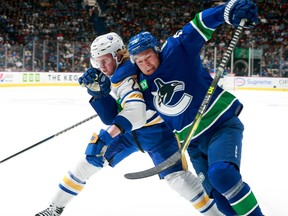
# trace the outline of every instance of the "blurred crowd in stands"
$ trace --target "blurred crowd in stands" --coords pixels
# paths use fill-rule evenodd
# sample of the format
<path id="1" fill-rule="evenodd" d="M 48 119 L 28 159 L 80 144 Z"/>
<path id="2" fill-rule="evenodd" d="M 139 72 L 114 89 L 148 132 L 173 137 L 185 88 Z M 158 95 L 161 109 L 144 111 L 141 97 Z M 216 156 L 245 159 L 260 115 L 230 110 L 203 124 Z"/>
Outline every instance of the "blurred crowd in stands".
<path id="1" fill-rule="evenodd" d="M 130 37 L 142 31 L 149 31 L 159 38 L 161 43 L 169 36 L 173 34 L 193 18 L 196 13 L 222 2 L 219 1 L 207 0 L 201 1 L 191 0 L 84 0 L 11 0 L 1 1 L 0 14 L 0 71 L 46 71 L 81 72 L 90 66 L 89 59 L 89 47 L 94 38 L 102 34 L 113 31 L 122 36 L 126 44 Z M 288 76 L 288 13 L 287 0 L 257 0 L 260 22 L 256 28 L 244 31 L 238 46 L 244 49 L 256 50 L 261 56 L 260 60 L 255 62 L 255 75 L 266 76 Z M 209 72 L 213 72 L 215 58 L 220 63 L 222 54 L 228 46 L 234 29 L 228 25 L 223 25 L 214 32 L 214 38 L 208 42 L 203 51 L 203 61 Z M 236 75 L 247 75 L 247 67 L 240 71 L 235 70 Z M 215 57 L 215 47 L 217 51 Z"/>

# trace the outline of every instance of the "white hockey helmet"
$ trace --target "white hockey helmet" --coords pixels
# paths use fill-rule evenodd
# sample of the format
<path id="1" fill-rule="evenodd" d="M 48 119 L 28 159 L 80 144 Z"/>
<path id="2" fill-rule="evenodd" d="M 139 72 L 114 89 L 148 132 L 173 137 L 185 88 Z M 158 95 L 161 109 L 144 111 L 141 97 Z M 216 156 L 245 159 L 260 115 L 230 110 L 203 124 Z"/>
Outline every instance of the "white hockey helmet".
<path id="1" fill-rule="evenodd" d="M 90 60 L 92 67 L 97 68 L 98 68 L 98 66 L 96 60 L 97 57 L 105 55 L 109 53 L 111 53 L 113 58 L 115 59 L 117 66 L 122 62 L 122 58 L 118 63 L 117 56 L 117 51 L 120 50 L 124 50 L 125 48 L 123 41 L 119 35 L 113 32 L 111 32 L 97 37 L 92 43 L 90 49 L 90 53 L 91 55 Z"/>

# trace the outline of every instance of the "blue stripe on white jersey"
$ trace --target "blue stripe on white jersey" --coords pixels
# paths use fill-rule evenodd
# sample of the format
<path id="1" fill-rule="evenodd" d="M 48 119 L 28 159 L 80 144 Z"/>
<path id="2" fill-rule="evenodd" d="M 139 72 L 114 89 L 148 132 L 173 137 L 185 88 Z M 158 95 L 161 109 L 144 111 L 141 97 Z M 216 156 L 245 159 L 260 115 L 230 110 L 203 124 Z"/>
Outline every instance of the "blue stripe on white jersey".
<path id="1" fill-rule="evenodd" d="M 140 102 L 145 103 L 144 100 L 142 93 L 140 90 L 132 90 L 128 92 L 123 95 L 119 102 L 120 102 L 121 107 L 123 108 L 125 107 L 125 103 L 130 102 Z"/>

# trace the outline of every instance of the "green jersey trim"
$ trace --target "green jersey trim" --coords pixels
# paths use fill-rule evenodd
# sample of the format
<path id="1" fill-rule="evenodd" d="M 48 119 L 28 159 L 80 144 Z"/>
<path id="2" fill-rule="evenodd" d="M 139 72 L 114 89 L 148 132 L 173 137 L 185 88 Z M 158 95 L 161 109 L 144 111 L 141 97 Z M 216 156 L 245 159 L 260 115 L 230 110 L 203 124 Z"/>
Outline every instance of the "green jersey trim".
<path id="1" fill-rule="evenodd" d="M 193 139 L 194 139 L 199 136 L 210 128 L 212 127 L 212 126 L 222 115 L 226 111 L 230 108 L 236 99 L 236 97 L 228 92 L 227 91 L 223 91 L 204 114 L 197 128 L 193 137 Z M 180 142 L 183 142 L 187 136 L 191 128 L 193 122 L 191 122 L 191 123 L 181 130 L 179 131 L 174 131 L 177 135 L 179 139 Z"/>
<path id="2" fill-rule="evenodd" d="M 206 27 L 202 20 L 202 12 L 200 13 L 196 14 L 195 18 L 191 21 L 191 23 L 193 26 L 199 33 L 204 39 L 206 41 L 210 40 L 212 38 L 213 32 L 216 30 Z"/>

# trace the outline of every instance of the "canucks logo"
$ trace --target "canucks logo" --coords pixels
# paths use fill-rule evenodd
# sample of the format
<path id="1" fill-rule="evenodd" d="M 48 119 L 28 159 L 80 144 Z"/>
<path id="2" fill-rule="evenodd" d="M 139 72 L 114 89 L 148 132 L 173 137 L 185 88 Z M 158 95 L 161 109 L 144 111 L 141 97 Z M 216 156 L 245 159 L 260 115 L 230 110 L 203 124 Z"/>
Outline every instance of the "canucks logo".
<path id="1" fill-rule="evenodd" d="M 153 92 L 152 94 L 154 95 L 153 102 L 156 109 L 163 114 L 169 116 L 174 116 L 178 115 L 182 113 L 187 109 L 191 102 L 193 98 L 192 96 L 186 93 L 183 94 L 181 98 L 177 101 L 172 102 L 174 94 L 177 92 L 182 91 L 185 89 L 185 83 L 181 81 L 171 81 L 166 83 L 162 80 L 159 78 L 153 80 L 157 87 L 157 92 Z"/>

